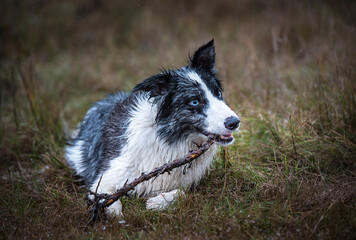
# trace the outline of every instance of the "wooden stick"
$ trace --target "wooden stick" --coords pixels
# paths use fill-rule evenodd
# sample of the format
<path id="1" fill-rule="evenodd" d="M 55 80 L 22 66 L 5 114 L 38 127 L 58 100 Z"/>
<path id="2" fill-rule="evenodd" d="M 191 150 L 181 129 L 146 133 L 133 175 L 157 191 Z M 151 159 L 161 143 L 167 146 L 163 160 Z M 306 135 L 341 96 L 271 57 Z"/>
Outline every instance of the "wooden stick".
<path id="1" fill-rule="evenodd" d="M 208 141 L 201 145 L 198 145 L 198 149 L 190 151 L 184 158 L 180 158 L 172 161 L 161 166 L 156 168 L 148 173 L 142 173 L 140 177 L 137 178 L 129 184 L 125 183 L 123 187 L 119 189 L 113 194 L 98 194 L 97 191 L 100 181 L 99 182 L 95 192 L 89 191 L 89 195 L 94 195 L 94 199 L 92 200 L 88 198 L 89 206 L 92 206 L 92 217 L 89 223 L 93 224 L 100 219 L 100 214 L 102 214 L 104 209 L 109 206 L 135 188 L 137 185 L 154 177 L 156 177 L 167 172 L 168 174 L 173 169 L 184 165 L 191 162 L 196 159 L 200 156 L 207 151 L 214 142 L 215 135 L 208 135 Z"/>

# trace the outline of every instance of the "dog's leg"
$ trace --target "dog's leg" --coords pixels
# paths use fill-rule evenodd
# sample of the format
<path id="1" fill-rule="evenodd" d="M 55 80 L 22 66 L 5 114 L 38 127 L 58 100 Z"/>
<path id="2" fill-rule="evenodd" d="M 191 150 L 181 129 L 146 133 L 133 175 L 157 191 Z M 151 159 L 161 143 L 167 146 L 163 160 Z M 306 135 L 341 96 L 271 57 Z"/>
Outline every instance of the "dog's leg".
<path id="1" fill-rule="evenodd" d="M 112 204 L 108 207 L 105 208 L 105 213 L 110 216 L 116 216 L 120 218 L 124 217 L 123 216 L 122 209 L 122 204 L 120 200 L 118 200 Z M 109 184 L 105 182 L 104 182 L 99 185 L 98 184 L 98 183 L 92 185 L 91 187 L 91 191 L 95 192 L 97 187 L 98 186 L 98 192 L 98 193 L 102 193 L 113 194 L 115 191 L 115 187 L 113 184 Z M 95 197 L 91 196 L 89 197 L 92 199 Z"/>
<path id="2" fill-rule="evenodd" d="M 178 189 L 176 189 L 170 192 L 160 194 L 155 197 L 149 198 L 146 203 L 146 209 L 154 209 L 159 210 L 167 208 L 170 204 L 174 202 L 180 195 L 184 195 L 184 192 Z"/>
<path id="3" fill-rule="evenodd" d="M 123 216 L 122 209 L 122 205 L 120 200 L 117 200 L 117 201 L 113 203 L 113 204 L 106 208 L 106 213 L 111 216 L 118 216 L 116 217 L 122 218 Z"/>

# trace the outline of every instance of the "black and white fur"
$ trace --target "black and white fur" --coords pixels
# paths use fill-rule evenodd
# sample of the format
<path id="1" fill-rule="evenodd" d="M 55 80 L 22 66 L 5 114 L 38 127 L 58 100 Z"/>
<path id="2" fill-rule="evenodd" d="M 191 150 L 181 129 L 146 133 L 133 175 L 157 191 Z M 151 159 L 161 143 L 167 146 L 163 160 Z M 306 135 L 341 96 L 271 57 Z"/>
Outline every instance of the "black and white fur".
<path id="1" fill-rule="evenodd" d="M 215 49 L 213 40 L 197 49 L 187 66 L 176 70 L 166 71 L 146 79 L 135 87 L 132 92 L 120 92 L 96 103 L 88 110 L 80 126 L 79 133 L 66 148 L 66 157 L 69 165 L 85 182 L 94 192 L 102 175 L 102 179 L 98 189 L 98 193 L 112 193 L 123 186 L 126 181 L 130 182 L 140 175 L 173 160 L 184 156 L 199 143 L 206 141 L 208 134 L 212 133 L 220 135 L 216 140 L 217 144 L 226 146 L 232 143 L 234 139 L 232 134 L 239 126 L 239 120 L 237 116 L 224 102 L 222 96 L 222 84 L 216 77 L 215 62 Z M 198 183 L 209 167 L 216 152 L 215 143 L 207 152 L 197 159 L 189 166 L 183 166 L 174 170 L 169 174 L 162 175 L 153 180 L 147 181 L 138 185 L 132 194 L 151 197 L 147 202 L 147 208 L 152 209 L 163 208 L 173 201 L 179 189 L 186 189 Z M 121 215 L 122 211 L 120 200 L 108 208 L 108 212 Z"/>

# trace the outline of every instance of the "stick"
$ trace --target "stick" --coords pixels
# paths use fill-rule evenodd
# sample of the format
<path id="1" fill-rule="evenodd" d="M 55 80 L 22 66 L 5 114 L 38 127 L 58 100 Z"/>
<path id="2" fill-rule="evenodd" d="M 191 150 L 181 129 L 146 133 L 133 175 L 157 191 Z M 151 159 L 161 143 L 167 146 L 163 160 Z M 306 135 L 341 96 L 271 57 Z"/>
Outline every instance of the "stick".
<path id="1" fill-rule="evenodd" d="M 89 195 L 94 195 L 94 199 L 88 199 L 90 207 L 92 204 L 92 217 L 89 224 L 94 224 L 98 220 L 100 220 L 100 214 L 103 213 L 104 208 L 109 206 L 135 188 L 138 184 L 165 173 L 169 173 L 173 169 L 184 165 L 191 162 L 200 156 L 207 151 L 214 142 L 215 135 L 208 135 L 208 141 L 201 145 L 198 145 L 198 149 L 192 150 L 183 158 L 177 159 L 156 168 L 148 173 L 142 173 L 140 177 L 137 178 L 129 184 L 125 183 L 123 187 L 119 189 L 113 194 L 98 194 L 96 190 L 96 192 L 89 191 Z M 98 188 L 100 180 L 97 187 Z"/>

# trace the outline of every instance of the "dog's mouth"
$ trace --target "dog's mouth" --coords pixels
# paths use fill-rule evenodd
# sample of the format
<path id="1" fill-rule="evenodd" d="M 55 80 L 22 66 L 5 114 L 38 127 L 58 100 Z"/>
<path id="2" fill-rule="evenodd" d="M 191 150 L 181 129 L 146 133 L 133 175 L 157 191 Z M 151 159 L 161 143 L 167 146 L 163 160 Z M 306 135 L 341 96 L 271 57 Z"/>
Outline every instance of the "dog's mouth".
<path id="1" fill-rule="evenodd" d="M 214 135 L 214 142 L 219 145 L 222 146 L 227 146 L 231 144 L 234 140 L 234 137 L 232 133 L 226 134 L 214 134 L 204 131 L 202 131 L 200 132 L 206 136 Z"/>
<path id="2" fill-rule="evenodd" d="M 231 144 L 234 140 L 233 134 L 231 132 L 230 134 L 216 135 L 214 139 L 214 140 L 217 144 L 225 146 Z"/>

